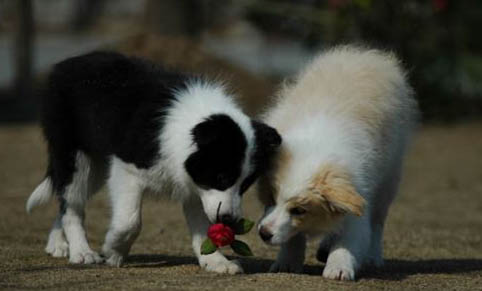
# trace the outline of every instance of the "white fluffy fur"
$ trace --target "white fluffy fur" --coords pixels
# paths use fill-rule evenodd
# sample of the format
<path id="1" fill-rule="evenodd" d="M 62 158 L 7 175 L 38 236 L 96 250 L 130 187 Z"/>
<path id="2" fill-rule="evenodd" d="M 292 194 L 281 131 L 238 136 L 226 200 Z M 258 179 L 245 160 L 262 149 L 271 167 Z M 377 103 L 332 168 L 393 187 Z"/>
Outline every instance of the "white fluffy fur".
<path id="1" fill-rule="evenodd" d="M 397 191 L 404 152 L 415 123 L 417 107 L 410 87 L 396 57 L 392 54 L 376 50 L 342 46 L 323 53 L 313 60 L 294 82 L 285 86 L 273 107 L 266 114 L 264 120 L 279 131 L 283 138 L 282 151 L 288 152 L 291 157 L 289 164 L 281 165 L 287 173 L 284 180 L 276 182 L 279 189 L 276 205 L 266 212 L 258 227 L 266 227 L 273 235 L 269 243 L 283 245 L 278 258 L 271 271 L 301 271 L 305 245 L 291 225 L 291 217 L 284 205 L 285 201 L 297 195 L 307 188 L 313 175 L 325 164 L 337 164 L 350 172 L 355 189 L 367 202 L 364 215 L 360 217 L 346 215 L 338 229 L 334 224 L 333 229 L 338 235 L 330 250 L 323 276 L 331 279 L 353 280 L 357 269 L 365 263 L 382 264 L 382 240 L 383 226 L 389 206 Z"/>
<path id="2" fill-rule="evenodd" d="M 192 234 L 193 248 L 202 267 L 208 270 L 221 273 L 239 273 L 243 271 L 237 261 L 229 261 L 219 252 L 201 256 L 200 247 L 206 235 L 209 225 L 216 220 L 217 208 L 220 202 L 222 206 L 220 213 L 230 213 L 236 217 L 241 217 L 241 200 L 238 190 L 242 182 L 251 172 L 250 158 L 254 151 L 254 132 L 249 119 L 242 112 L 222 86 L 203 82 L 192 82 L 186 89 L 175 92 L 176 100 L 172 107 L 167 108 L 163 131 L 159 135 L 161 159 L 148 170 L 140 169 L 113 156 L 108 173 L 81 152 L 77 153 L 76 171 L 71 184 L 67 186 L 64 196 L 69 205 L 61 219 L 57 218 L 50 233 L 46 251 L 54 256 L 69 256 L 72 263 L 96 263 L 101 261 L 100 256 L 89 247 L 83 225 L 85 205 L 89 196 L 96 192 L 99 186 L 104 183 L 106 174 L 108 174 L 108 185 L 112 208 L 112 221 L 102 249 L 108 264 L 118 267 L 122 264 L 141 228 L 141 219 L 142 197 L 144 192 L 167 193 L 171 197 L 182 202 L 186 218 Z M 246 137 L 247 147 L 241 175 L 233 186 L 225 191 L 203 191 L 195 185 L 184 169 L 184 162 L 190 154 L 196 150 L 192 140 L 191 129 L 211 115 L 223 112 L 233 119 L 239 126 Z M 46 179 L 33 193 L 27 203 L 27 211 L 47 200 L 52 194 L 50 180 Z"/>

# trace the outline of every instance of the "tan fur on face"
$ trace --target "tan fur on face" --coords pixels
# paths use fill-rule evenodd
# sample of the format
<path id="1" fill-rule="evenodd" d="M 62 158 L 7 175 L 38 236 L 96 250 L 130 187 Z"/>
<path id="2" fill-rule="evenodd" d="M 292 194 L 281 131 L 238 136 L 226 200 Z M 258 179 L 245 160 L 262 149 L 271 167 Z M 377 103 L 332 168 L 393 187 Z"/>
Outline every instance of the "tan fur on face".
<path id="1" fill-rule="evenodd" d="M 365 203 L 365 201 L 361 195 L 359 195 L 352 184 L 350 175 L 342 168 L 336 165 L 330 164 L 324 166 L 314 177 L 312 180 L 312 184 L 309 190 L 311 195 L 321 196 L 326 202 L 327 210 L 328 210 L 334 213 L 351 213 L 360 216 L 363 214 L 363 210 Z"/>
<path id="2" fill-rule="evenodd" d="M 287 211 L 298 206 L 307 212 L 300 215 L 294 215 L 292 218 L 292 225 L 302 231 L 313 230 L 313 226 L 318 226 L 317 231 L 322 231 L 329 230 L 344 214 L 349 213 L 359 216 L 363 215 L 363 209 L 365 204 L 365 200 L 356 191 L 350 180 L 350 175 L 339 166 L 330 164 L 323 166 L 319 172 L 315 174 L 306 193 L 293 197 L 286 202 Z"/>
<path id="3" fill-rule="evenodd" d="M 304 194 L 293 197 L 286 202 L 286 208 L 288 212 L 292 208 L 299 207 L 307 211 L 304 214 L 291 217 L 291 226 L 298 230 L 308 234 L 313 233 L 325 232 L 330 231 L 342 216 L 340 213 L 334 213 L 326 210 L 326 202 L 320 195 Z"/>

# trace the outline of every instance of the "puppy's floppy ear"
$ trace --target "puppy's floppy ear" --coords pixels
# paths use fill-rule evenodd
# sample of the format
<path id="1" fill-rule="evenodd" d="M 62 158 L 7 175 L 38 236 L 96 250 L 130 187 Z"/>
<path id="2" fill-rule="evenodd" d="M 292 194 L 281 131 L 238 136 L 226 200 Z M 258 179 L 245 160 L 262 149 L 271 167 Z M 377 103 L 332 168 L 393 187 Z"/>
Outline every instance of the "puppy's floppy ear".
<path id="1" fill-rule="evenodd" d="M 254 120 L 252 120 L 252 125 L 255 132 L 256 139 L 258 143 L 259 144 L 264 147 L 271 148 L 277 148 L 281 145 L 282 141 L 282 139 L 277 130 L 271 127 L 264 123 Z"/>
<path id="2" fill-rule="evenodd" d="M 324 202 L 323 207 L 330 212 L 334 214 L 341 214 L 350 213 L 359 216 L 363 215 L 364 208 L 366 201 L 356 190 L 351 181 L 350 176 L 345 170 L 338 166 L 332 165 L 327 165 L 312 178 L 312 184 L 309 189 L 312 195 L 315 195 L 321 198 Z"/>

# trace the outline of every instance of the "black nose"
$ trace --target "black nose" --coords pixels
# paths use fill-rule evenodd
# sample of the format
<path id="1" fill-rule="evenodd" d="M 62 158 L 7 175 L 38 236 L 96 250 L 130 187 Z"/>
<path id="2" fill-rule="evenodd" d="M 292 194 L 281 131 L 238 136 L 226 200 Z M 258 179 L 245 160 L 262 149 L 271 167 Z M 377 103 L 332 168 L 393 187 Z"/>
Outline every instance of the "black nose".
<path id="1" fill-rule="evenodd" d="M 259 231 L 259 234 L 263 241 L 269 241 L 273 236 L 274 235 L 265 228 L 266 227 L 261 227 Z"/>
<path id="2" fill-rule="evenodd" d="M 221 214 L 220 220 L 223 224 L 228 225 L 234 224 L 235 220 L 231 214 L 223 214 L 222 216 Z"/>

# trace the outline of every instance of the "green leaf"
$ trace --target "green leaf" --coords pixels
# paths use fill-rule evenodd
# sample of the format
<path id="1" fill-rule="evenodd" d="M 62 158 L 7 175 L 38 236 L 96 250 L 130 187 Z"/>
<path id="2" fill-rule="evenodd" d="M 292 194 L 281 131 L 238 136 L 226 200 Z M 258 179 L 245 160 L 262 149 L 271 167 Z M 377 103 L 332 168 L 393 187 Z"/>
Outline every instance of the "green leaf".
<path id="1" fill-rule="evenodd" d="M 231 249 L 232 248 L 234 252 L 242 256 L 252 256 L 253 254 L 251 250 L 247 244 L 243 242 L 235 239 L 231 245 Z"/>
<path id="2" fill-rule="evenodd" d="M 240 235 L 248 233 L 253 227 L 255 224 L 254 222 L 247 219 L 241 218 L 233 227 L 233 232 L 234 230 L 235 234 Z"/>
<path id="3" fill-rule="evenodd" d="M 217 250 L 217 246 L 214 244 L 210 238 L 206 238 L 202 244 L 201 247 L 201 254 L 204 255 L 212 254 L 213 253 Z"/>

